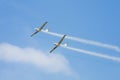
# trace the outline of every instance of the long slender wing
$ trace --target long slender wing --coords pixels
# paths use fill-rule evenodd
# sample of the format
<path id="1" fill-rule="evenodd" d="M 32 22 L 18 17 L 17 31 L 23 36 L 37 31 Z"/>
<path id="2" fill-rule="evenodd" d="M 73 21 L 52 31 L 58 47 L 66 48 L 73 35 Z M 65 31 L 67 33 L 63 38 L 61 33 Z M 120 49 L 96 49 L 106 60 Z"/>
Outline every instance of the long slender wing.
<path id="1" fill-rule="evenodd" d="M 46 22 L 41 26 L 40 26 L 39 30 L 41 31 L 45 26 L 48 22 Z"/>
<path id="2" fill-rule="evenodd" d="M 50 52 L 51 53 L 59 46 L 55 46 Z"/>
<path id="3" fill-rule="evenodd" d="M 60 41 L 59 40 L 58 45 L 60 45 L 66 36 L 65 34 Z"/>
<path id="4" fill-rule="evenodd" d="M 31 35 L 31 37 L 38 33 L 40 31 L 37 31 L 35 32 Z"/>

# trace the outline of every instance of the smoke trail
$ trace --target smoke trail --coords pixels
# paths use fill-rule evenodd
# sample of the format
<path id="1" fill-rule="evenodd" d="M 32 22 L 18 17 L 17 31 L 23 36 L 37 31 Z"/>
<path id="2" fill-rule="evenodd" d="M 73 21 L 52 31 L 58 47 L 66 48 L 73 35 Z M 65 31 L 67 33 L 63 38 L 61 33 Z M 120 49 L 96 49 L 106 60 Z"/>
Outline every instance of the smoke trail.
<path id="1" fill-rule="evenodd" d="M 81 49 L 74 48 L 72 47 L 68 47 L 67 45 L 67 47 L 63 45 L 60 45 L 61 47 L 71 50 L 82 53 L 94 56 L 102 58 L 111 60 L 120 62 L 120 58 L 118 57 L 111 56 L 102 54 L 102 53 L 93 52 Z"/>
<path id="2" fill-rule="evenodd" d="M 76 41 L 83 43 L 89 44 L 97 46 L 106 48 L 115 50 L 116 51 L 120 52 L 120 48 L 117 46 L 103 43 L 90 40 L 88 40 L 80 38 L 72 37 L 68 36 L 65 38 Z"/>
<path id="3" fill-rule="evenodd" d="M 41 31 L 50 35 L 52 35 L 58 37 L 62 37 L 63 35 L 64 34 L 60 34 L 48 31 L 44 30 Z"/>
<path id="4" fill-rule="evenodd" d="M 79 38 L 70 36 L 66 36 L 66 40 L 67 39 L 79 42 L 92 45 L 101 47 L 110 49 L 120 52 L 120 48 L 117 46 L 103 43 L 90 40 Z M 47 34 L 59 37 L 62 37 L 63 35 L 64 34 L 60 34 L 52 32 L 48 32 L 44 30 L 42 30 L 42 32 L 47 33 Z"/>

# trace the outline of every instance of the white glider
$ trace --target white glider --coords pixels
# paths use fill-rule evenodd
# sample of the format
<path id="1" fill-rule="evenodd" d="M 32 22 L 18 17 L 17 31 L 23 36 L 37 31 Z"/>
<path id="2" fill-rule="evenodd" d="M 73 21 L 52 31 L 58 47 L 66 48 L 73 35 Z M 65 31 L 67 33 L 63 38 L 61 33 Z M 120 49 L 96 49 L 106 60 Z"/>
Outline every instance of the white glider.
<path id="1" fill-rule="evenodd" d="M 32 37 L 33 36 L 42 30 L 48 22 L 46 22 L 39 28 L 35 28 L 36 32 L 35 32 L 30 36 Z"/>
<path id="2" fill-rule="evenodd" d="M 67 35 L 64 35 L 59 42 L 54 44 L 56 46 L 49 52 L 51 53 L 57 48 L 60 46 L 66 36 Z"/>

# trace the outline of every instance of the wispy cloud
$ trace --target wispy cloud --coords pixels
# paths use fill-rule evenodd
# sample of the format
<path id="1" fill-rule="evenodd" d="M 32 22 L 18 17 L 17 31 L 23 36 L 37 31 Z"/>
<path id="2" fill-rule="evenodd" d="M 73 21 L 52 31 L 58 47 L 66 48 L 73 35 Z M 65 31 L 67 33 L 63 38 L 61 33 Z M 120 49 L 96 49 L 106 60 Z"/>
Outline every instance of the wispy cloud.
<path id="1" fill-rule="evenodd" d="M 49 54 L 47 54 L 39 50 L 32 48 L 29 47 L 25 48 L 21 48 L 17 46 L 11 44 L 5 43 L 0 43 L 0 60 L 3 60 L 9 62 L 13 62 L 28 63 L 33 65 L 41 69 L 42 70 L 46 71 L 44 72 L 57 73 L 62 73 L 69 74 L 71 73 L 71 69 L 70 69 L 68 61 L 65 58 L 65 57 L 59 54 L 53 54 L 55 55 Z"/>

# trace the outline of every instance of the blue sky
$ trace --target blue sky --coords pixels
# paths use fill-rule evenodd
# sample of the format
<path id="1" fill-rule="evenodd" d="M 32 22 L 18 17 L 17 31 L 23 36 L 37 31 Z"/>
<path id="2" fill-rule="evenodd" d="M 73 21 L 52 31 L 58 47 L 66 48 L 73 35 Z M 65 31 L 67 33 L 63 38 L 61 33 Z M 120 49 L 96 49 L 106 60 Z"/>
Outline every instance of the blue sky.
<path id="1" fill-rule="evenodd" d="M 18 0 L 0 0 L 0 37 L 1 35 L 0 42 L 0 80 L 120 80 L 120 62 L 105 59 L 80 53 L 63 48 L 59 48 L 52 54 L 48 54 L 49 50 L 53 47 L 53 43 L 58 41 L 60 38 L 43 33 L 39 33 L 39 34 L 32 38 L 30 36 L 33 31 L 34 33 L 34 28 L 39 26 L 46 21 L 48 21 L 48 24 L 46 26 L 50 31 L 73 36 L 90 40 L 96 41 L 113 45 L 120 46 L 119 42 L 120 38 L 119 36 L 120 34 L 120 9 L 119 11 L 120 5 L 120 0 Z M 101 53 L 113 56 L 120 57 L 120 53 L 113 50 L 95 46 L 77 42 L 65 39 L 68 45 L 78 48 Z M 39 59 L 39 57 L 35 58 L 35 54 L 40 57 L 44 59 Z"/>

